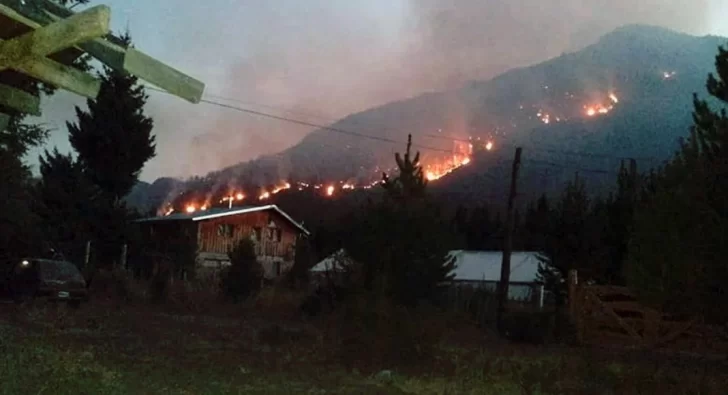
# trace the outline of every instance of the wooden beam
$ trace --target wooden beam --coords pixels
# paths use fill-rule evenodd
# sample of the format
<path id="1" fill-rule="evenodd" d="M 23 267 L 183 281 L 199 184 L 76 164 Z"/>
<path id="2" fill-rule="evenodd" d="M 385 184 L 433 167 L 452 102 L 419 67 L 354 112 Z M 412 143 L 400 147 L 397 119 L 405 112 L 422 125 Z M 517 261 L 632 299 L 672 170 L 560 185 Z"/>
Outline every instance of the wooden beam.
<path id="1" fill-rule="evenodd" d="M 29 93 L 6 85 L 0 84 L 0 105 L 6 106 L 24 113 L 28 113 L 37 116 L 41 115 L 40 108 L 40 98 Z"/>
<path id="2" fill-rule="evenodd" d="M 126 71 L 169 92 L 179 96 L 193 103 L 198 103 L 204 89 L 204 83 L 182 73 L 154 59 L 135 49 L 127 67 L 125 67 L 127 52 L 127 48 L 103 38 L 98 38 L 86 42 L 80 43 L 76 46 L 113 69 L 119 71 Z M 29 26 L 36 28 L 61 20 L 74 14 L 72 11 L 46 0 L 38 0 L 38 7 L 4 7 L 17 15 L 14 19 Z M 4 2 L 13 5 L 6 0 L 0 0 L 0 3 Z M 5 12 L 1 3 L 0 5 L 0 11 Z M 162 70 L 157 70 L 161 66 Z"/>
<path id="3" fill-rule="evenodd" d="M 173 68 L 133 48 L 128 48 L 126 54 L 123 66 L 124 70 L 175 95 L 193 103 L 199 103 L 204 89 L 204 84 L 200 81 L 188 76 Z"/>
<path id="4" fill-rule="evenodd" d="M 0 43 L 0 71 L 6 68 L 12 68 L 16 65 L 25 61 L 30 57 L 39 56 L 46 56 L 66 48 L 72 47 L 78 44 L 104 35 L 109 32 L 110 10 L 107 6 L 100 5 L 89 9 L 65 19 L 55 22 L 25 34 L 19 37 Z"/>
<path id="5" fill-rule="evenodd" d="M 46 58 L 34 58 L 20 64 L 14 68 L 18 71 L 51 84 L 57 87 L 77 94 L 85 97 L 95 99 L 101 87 L 101 81 L 91 75 L 73 67 L 67 66 Z"/>

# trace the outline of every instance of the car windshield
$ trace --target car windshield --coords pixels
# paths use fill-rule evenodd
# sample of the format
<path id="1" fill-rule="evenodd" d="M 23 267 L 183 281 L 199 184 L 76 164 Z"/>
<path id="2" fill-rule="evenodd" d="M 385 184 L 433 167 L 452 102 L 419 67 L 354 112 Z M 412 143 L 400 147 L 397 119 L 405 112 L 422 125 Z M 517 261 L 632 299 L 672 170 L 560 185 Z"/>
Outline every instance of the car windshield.
<path id="1" fill-rule="evenodd" d="M 70 281 L 78 281 L 82 282 L 84 281 L 83 277 L 73 263 L 62 261 L 43 261 L 38 261 L 37 264 L 39 271 L 40 278 L 43 280 Z"/>

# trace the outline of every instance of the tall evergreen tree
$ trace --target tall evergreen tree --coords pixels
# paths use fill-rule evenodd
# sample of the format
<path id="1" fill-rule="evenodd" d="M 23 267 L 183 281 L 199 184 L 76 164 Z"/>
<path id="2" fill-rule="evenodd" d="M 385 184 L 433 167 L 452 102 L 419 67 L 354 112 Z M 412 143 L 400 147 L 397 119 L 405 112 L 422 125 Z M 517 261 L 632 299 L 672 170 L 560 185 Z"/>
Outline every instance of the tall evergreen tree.
<path id="1" fill-rule="evenodd" d="M 540 256 L 539 279 L 543 281 L 546 288 L 554 294 L 558 303 L 564 303 L 566 295 L 566 279 L 570 270 L 574 269 L 578 270 L 580 279 L 599 281 L 603 279 L 605 256 L 601 239 L 604 225 L 604 204 L 599 201 L 592 201 L 587 194 L 584 182 L 577 176 L 574 181 L 569 182 L 552 212 L 544 248 Z"/>
<path id="2" fill-rule="evenodd" d="M 152 119 L 144 115 L 144 109 L 147 99 L 143 86 L 139 84 L 137 78 L 127 73 L 105 68 L 101 78 L 101 89 L 96 99 L 87 99 L 87 112 L 76 106 L 77 123 L 67 123 L 70 143 L 78 154 L 78 158 L 92 182 L 98 186 L 115 205 L 132 190 L 145 163 L 156 155 L 155 138 L 152 134 L 153 124 Z M 125 45 L 131 45 L 131 37 L 127 34 L 121 37 Z"/>
<path id="3" fill-rule="evenodd" d="M 403 157 L 398 153 L 394 154 L 399 173 L 396 178 L 391 179 L 385 172 L 383 175 L 383 181 L 382 186 L 387 192 L 388 197 L 396 200 L 405 201 L 410 201 L 413 199 L 423 198 L 427 184 L 420 161 L 420 154 L 418 151 L 413 158 L 411 152 L 412 138 L 411 133 L 408 137 L 408 141 L 405 153 Z"/>
<path id="4" fill-rule="evenodd" d="M 549 222 L 551 214 L 551 205 L 546 195 L 542 195 L 535 203 L 527 208 L 524 223 L 524 248 L 531 251 L 544 251 L 546 244 L 546 240 L 549 230 Z"/>
<path id="5" fill-rule="evenodd" d="M 693 116 L 695 124 L 673 160 L 651 175 L 651 180 L 646 198 L 635 214 L 634 232 L 629 247 L 627 273 L 628 282 L 644 299 L 666 310 L 688 313 L 701 312 L 710 320 L 725 322 L 728 318 L 722 306 L 728 302 L 728 265 L 724 262 L 728 251 L 728 241 L 724 232 L 728 223 L 728 50 L 720 47 L 715 62 L 717 75 L 709 74 L 706 85 L 708 93 L 713 97 L 709 100 L 701 100 L 695 93 Z"/>
<path id="6" fill-rule="evenodd" d="M 449 235 L 449 224 L 443 217 L 439 207 L 427 200 L 426 183 L 419 160 L 419 152 L 411 159 L 411 136 L 404 156 L 396 155 L 399 174 L 394 178 L 383 175 L 383 186 L 386 192 L 384 199 L 377 203 L 371 203 L 363 210 L 356 221 L 357 225 L 347 241 L 345 247 L 353 259 L 362 265 L 364 288 L 396 304 L 412 306 L 424 301 L 433 301 L 437 295 L 437 288 L 439 284 L 450 279 L 454 263 L 447 255 L 453 245 Z"/>
<path id="7" fill-rule="evenodd" d="M 627 256 L 628 245 L 633 225 L 633 218 L 635 207 L 639 198 L 638 182 L 641 178 L 632 167 L 628 168 L 622 163 L 617 180 L 617 188 L 616 193 L 608 198 L 606 202 L 608 228 L 606 229 L 604 242 L 609 251 L 609 255 L 605 275 L 606 281 L 612 284 L 624 284 L 623 266 Z"/>
<path id="8" fill-rule="evenodd" d="M 44 238 L 54 250 L 62 253 L 65 258 L 77 263 L 82 262 L 86 242 L 96 235 L 99 211 L 95 204 L 98 198 L 99 190 L 89 181 L 84 172 L 82 166 L 69 155 L 60 154 L 55 148 L 53 152 L 46 151 L 44 155 L 39 158 L 41 179 L 36 188 L 36 211 L 43 222 Z"/>

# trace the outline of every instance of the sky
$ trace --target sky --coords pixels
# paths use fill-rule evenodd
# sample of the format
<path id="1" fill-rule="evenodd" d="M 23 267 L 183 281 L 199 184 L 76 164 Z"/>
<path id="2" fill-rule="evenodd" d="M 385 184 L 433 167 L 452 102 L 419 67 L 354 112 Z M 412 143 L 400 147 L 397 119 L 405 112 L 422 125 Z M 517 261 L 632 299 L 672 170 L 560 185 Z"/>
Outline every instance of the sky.
<path id="1" fill-rule="evenodd" d="M 452 89 L 471 79 L 488 79 L 511 68 L 530 65 L 591 44 L 602 35 L 622 25 L 636 23 L 657 25 L 696 35 L 728 35 L 728 0 L 407 0 L 110 0 L 90 3 L 111 6 L 113 31 L 120 32 L 128 28 L 138 49 L 206 83 L 205 98 L 238 106 L 325 125 L 354 112 L 430 91 Z M 299 142 L 312 128 L 250 115 L 202 103 L 192 104 L 173 96 L 152 91 L 145 112 L 154 119 L 158 155 L 145 166 L 140 179 L 150 182 L 161 176 L 189 177 L 280 151 Z M 33 166 L 41 150 L 55 147 L 64 152 L 70 151 L 65 123 L 75 118 L 74 106 L 86 102 L 72 94 L 62 92 L 44 100 L 42 121 L 53 130 L 45 146 L 33 151 L 26 160 Z"/>

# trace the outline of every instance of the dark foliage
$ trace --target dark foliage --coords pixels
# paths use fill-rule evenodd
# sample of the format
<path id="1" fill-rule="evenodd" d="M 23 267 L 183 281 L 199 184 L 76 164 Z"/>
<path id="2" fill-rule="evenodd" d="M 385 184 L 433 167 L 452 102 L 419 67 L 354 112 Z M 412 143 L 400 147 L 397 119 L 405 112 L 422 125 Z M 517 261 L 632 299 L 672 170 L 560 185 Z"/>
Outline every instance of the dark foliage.
<path id="1" fill-rule="evenodd" d="M 81 165 L 69 155 L 62 155 L 56 149 L 52 152 L 47 151 L 39 158 L 41 179 L 36 188 L 37 203 L 35 209 L 43 223 L 44 239 L 55 249 L 61 252 L 66 258 L 77 264 L 82 263 L 84 259 L 86 242 L 97 238 L 97 231 L 103 226 L 99 215 L 100 211 L 97 202 L 99 191 L 87 178 Z"/>
<path id="2" fill-rule="evenodd" d="M 69 139 L 89 177 L 113 202 L 117 202 L 132 190 L 145 163 L 155 156 L 155 139 L 152 133 L 153 123 L 152 119 L 144 115 L 143 109 L 147 99 L 143 86 L 139 84 L 137 78 L 129 74 L 107 68 L 101 76 L 102 82 L 100 91 L 96 99 L 87 100 L 88 112 L 76 106 L 77 123 L 67 123 Z M 130 37 L 126 35 L 121 38 L 128 46 L 131 42 Z"/>
<path id="3" fill-rule="evenodd" d="M 235 302 L 238 302 L 254 296 L 260 290 L 263 278 L 263 269 L 256 256 L 253 242 L 248 239 L 243 239 L 229 252 L 229 257 L 231 262 L 231 266 L 226 268 L 222 276 L 221 287 L 223 294 L 229 299 Z"/>
<path id="4" fill-rule="evenodd" d="M 720 47 L 715 64 L 717 75 L 710 73 L 706 86 L 711 98 L 709 102 L 694 95 L 693 125 L 689 138 L 682 142 L 680 149 L 672 160 L 652 174 L 642 193 L 644 199 L 636 210 L 633 236 L 629 246 L 629 265 L 627 269 L 629 283 L 645 300 L 666 310 L 678 313 L 703 313 L 709 321 L 725 322 L 728 318 L 723 307 L 728 301 L 728 267 L 725 260 L 728 250 L 724 231 L 728 225 L 728 102 L 728 51 Z"/>
<path id="5" fill-rule="evenodd" d="M 290 271 L 286 275 L 287 281 L 290 288 L 295 289 L 305 287 L 309 282 L 309 269 L 314 265 L 312 243 L 307 237 L 300 237 L 297 241 L 295 248 L 295 257 L 293 265 Z"/>
<path id="6" fill-rule="evenodd" d="M 404 157 L 396 156 L 399 173 L 394 179 L 384 175 L 385 198 L 380 202 L 367 204 L 354 222 L 355 226 L 345 246 L 353 260 L 361 265 L 362 275 L 362 285 L 366 290 L 395 303 L 411 306 L 436 297 L 438 285 L 450 279 L 454 263 L 447 255 L 453 244 L 449 236 L 449 223 L 444 218 L 438 206 L 428 200 L 425 194 L 426 184 L 418 161 L 419 153 L 413 159 L 410 154 L 411 138 Z"/>
<path id="7" fill-rule="evenodd" d="M 604 215 L 605 203 L 598 200 L 592 200 L 587 194 L 584 182 L 577 176 L 572 182 L 568 183 L 557 204 L 551 211 L 545 239 L 542 240 L 543 248 L 540 258 L 542 262 L 539 268 L 539 278 L 544 284 L 546 289 L 553 293 L 558 304 L 563 304 L 566 297 L 566 279 L 570 270 L 575 269 L 579 271 L 580 279 L 602 281 L 607 260 L 605 244 L 601 241 L 606 223 Z M 542 200 L 542 210 L 548 208 Z M 542 216 L 546 213 L 542 212 L 538 216 Z"/>
<path id="8" fill-rule="evenodd" d="M 17 156 L 0 147 L 0 262 L 11 262 L 42 247 L 40 233 L 38 228 L 39 222 L 31 207 L 32 197 L 30 190 L 30 173 Z M 4 271 L 1 266 L 0 271 Z"/>

